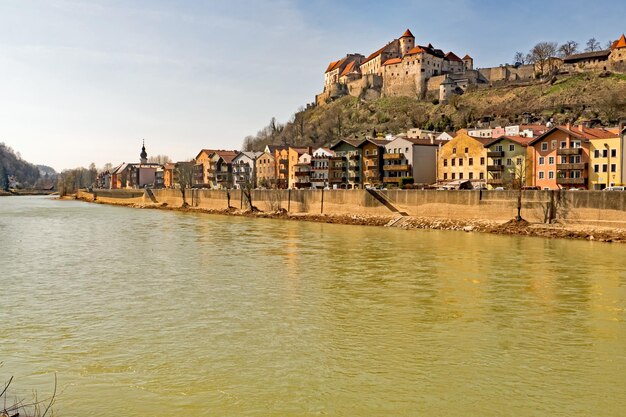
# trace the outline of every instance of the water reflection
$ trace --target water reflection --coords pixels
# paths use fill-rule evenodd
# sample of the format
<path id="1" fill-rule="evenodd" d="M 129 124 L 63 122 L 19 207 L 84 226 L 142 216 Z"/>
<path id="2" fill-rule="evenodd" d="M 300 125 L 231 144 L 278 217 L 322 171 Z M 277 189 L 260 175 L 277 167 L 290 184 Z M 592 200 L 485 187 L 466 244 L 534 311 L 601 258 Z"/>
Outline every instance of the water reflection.
<path id="1" fill-rule="evenodd" d="M 626 382 L 625 324 L 626 272 L 622 246 L 582 242 L 429 231 L 422 232 L 198 215 L 52 201 L 38 198 L 0 200 L 0 237 L 2 284 L 0 319 L 5 324 L 0 344 L 5 373 L 19 376 L 23 393 L 38 387 L 45 391 L 51 372 L 57 371 L 66 391 L 58 401 L 59 415 L 91 414 L 102 409 L 101 415 L 237 415 L 256 416 L 311 415 L 619 415 L 626 405 L 622 389 Z"/>

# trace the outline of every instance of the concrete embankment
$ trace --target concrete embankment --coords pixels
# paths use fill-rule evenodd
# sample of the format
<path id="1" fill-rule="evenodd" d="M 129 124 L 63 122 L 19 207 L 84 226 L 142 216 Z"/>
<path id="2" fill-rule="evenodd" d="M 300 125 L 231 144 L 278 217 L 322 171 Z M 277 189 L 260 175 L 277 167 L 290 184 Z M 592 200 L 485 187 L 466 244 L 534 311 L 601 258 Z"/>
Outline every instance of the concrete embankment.
<path id="1" fill-rule="evenodd" d="M 231 214 L 318 221 L 337 223 L 382 225 L 387 223 L 406 229 L 426 228 L 432 229 L 473 230 L 493 233 L 577 238 L 614 241 L 626 240 L 626 193 L 619 192 L 535 191 L 522 191 L 522 217 L 530 223 L 519 224 L 507 223 L 517 215 L 518 191 L 445 191 L 423 190 L 386 190 L 373 193 L 367 190 L 254 190 L 251 194 L 252 203 L 261 213 L 251 213 L 247 198 L 238 190 L 187 190 L 184 197 L 189 209 L 220 214 Z M 178 209 L 183 205 L 182 193 L 178 190 L 161 189 L 147 193 L 142 190 L 95 190 L 91 193 L 81 191 L 77 196 L 83 200 L 103 203 L 128 205 L 137 207 Z M 407 217 L 402 221 L 390 221 L 400 216 Z M 549 226 L 545 223 L 558 224 Z"/>

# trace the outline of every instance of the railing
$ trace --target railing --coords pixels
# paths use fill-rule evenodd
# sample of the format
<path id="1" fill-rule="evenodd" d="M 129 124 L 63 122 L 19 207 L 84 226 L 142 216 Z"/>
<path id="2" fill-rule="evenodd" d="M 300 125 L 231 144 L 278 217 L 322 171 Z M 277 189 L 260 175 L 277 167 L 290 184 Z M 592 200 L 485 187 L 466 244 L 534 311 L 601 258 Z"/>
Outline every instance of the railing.
<path id="1" fill-rule="evenodd" d="M 586 182 L 586 178 L 580 177 L 582 178 L 557 178 L 556 181 L 557 184 L 566 185 L 584 185 Z"/>
<path id="2" fill-rule="evenodd" d="M 279 159 L 279 164 L 286 165 L 288 165 L 288 161 L 289 163 L 288 159 Z"/>
<path id="3" fill-rule="evenodd" d="M 503 171 L 504 169 L 504 165 L 488 165 L 487 167 L 487 171 Z"/>
<path id="4" fill-rule="evenodd" d="M 332 156 L 328 158 L 330 159 L 328 160 L 335 161 L 343 161 L 345 158 L 342 156 Z"/>
<path id="5" fill-rule="evenodd" d="M 296 188 L 307 188 L 311 187 L 311 182 L 296 182 L 295 184 Z"/>
<path id="6" fill-rule="evenodd" d="M 557 164 L 557 170 L 583 170 L 587 169 L 588 164 L 586 163 L 567 163 L 565 164 Z"/>
<path id="7" fill-rule="evenodd" d="M 500 185 L 504 184 L 504 180 L 501 178 L 493 178 L 487 180 L 487 183 L 493 185 Z"/>
<path id="8" fill-rule="evenodd" d="M 346 177 L 338 177 L 336 178 L 329 178 L 329 182 L 331 183 L 335 183 L 346 182 Z"/>
<path id="9" fill-rule="evenodd" d="M 308 176 L 310 175 L 310 171 L 296 171 L 295 174 L 296 177 L 301 177 Z"/>
<path id="10" fill-rule="evenodd" d="M 383 168 L 384 171 L 409 171 L 409 166 L 407 165 L 384 165 Z"/>
<path id="11" fill-rule="evenodd" d="M 383 180 L 384 183 L 399 183 L 402 181 L 402 177 L 384 177 Z"/>
<path id="12" fill-rule="evenodd" d="M 489 151 L 491 152 L 487 152 L 487 157 L 493 158 L 497 158 L 505 156 L 503 151 Z"/>
<path id="13" fill-rule="evenodd" d="M 349 159 L 352 160 L 358 160 L 360 159 L 360 155 L 358 154 L 353 154 L 355 155 L 350 155 Z"/>
<path id="14" fill-rule="evenodd" d="M 557 155 L 580 155 L 582 152 L 582 148 L 561 148 L 557 150 Z"/>
<path id="15" fill-rule="evenodd" d="M 384 160 L 401 159 L 403 158 L 403 154 L 399 153 L 387 153 L 382 155 Z"/>

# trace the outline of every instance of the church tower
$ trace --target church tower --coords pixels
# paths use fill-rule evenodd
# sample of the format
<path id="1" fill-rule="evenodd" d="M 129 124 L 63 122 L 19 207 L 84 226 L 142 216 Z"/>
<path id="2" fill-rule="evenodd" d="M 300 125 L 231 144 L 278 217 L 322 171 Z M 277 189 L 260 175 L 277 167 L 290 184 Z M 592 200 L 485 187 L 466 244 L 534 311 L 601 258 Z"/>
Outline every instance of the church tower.
<path id="1" fill-rule="evenodd" d="M 142 164 L 146 164 L 147 162 L 147 153 L 145 147 L 145 140 L 143 141 L 142 150 L 140 156 L 140 163 Z"/>
<path id="2" fill-rule="evenodd" d="M 415 38 L 409 29 L 407 29 L 399 40 L 400 46 L 400 54 L 401 56 L 405 56 L 415 45 Z"/>

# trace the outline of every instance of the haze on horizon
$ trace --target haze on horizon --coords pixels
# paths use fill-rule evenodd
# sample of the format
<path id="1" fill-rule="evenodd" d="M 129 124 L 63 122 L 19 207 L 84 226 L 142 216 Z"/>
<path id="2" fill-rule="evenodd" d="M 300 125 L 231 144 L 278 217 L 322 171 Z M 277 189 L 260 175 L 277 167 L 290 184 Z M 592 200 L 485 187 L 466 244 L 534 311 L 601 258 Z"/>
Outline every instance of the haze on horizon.
<path id="1" fill-rule="evenodd" d="M 431 43 L 442 50 L 471 55 L 478 68 L 510 62 L 516 50 L 526 52 L 538 41 L 564 42 L 571 39 L 583 44 L 593 36 L 603 45 L 625 32 L 620 5 L 616 1 L 598 0 L 591 7 L 587 1 L 529 1 L 524 4 L 510 4 L 492 0 L 445 0 L 434 2 L 402 0 L 385 2 L 371 1 L 242 0 L 196 2 L 96 0 L 4 0 L 0 6 L 0 92 L 0 141 L 14 148 L 29 162 L 49 165 L 58 170 L 94 163 L 98 166 L 136 161 L 144 138 L 149 155 L 165 154 L 176 160 L 190 159 L 202 148 L 240 149 L 245 135 L 254 134 L 274 117 L 285 123 L 298 108 L 311 102 L 323 87 L 323 72 L 329 62 L 354 51 L 367 55 L 410 28 L 419 43 Z"/>

